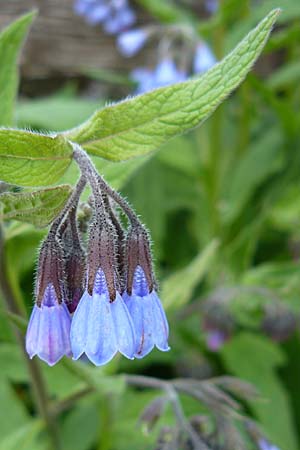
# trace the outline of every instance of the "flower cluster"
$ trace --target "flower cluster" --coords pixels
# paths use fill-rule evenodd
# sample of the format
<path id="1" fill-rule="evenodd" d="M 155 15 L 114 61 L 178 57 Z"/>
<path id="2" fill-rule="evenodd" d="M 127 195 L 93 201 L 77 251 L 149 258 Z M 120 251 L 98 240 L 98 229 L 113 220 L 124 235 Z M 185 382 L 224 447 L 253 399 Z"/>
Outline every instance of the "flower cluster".
<path id="1" fill-rule="evenodd" d="M 76 0 L 74 4 L 74 10 L 76 14 L 83 16 L 90 25 L 102 24 L 104 31 L 109 34 L 116 34 L 123 31 L 134 24 L 136 20 L 136 16 L 135 13 L 128 3 L 128 0 Z"/>
<path id="2" fill-rule="evenodd" d="M 50 365 L 54 364 L 65 355 L 77 360 L 84 355 L 96 365 L 103 365 L 110 361 L 117 352 L 130 359 L 145 357 L 155 346 L 162 351 L 168 351 L 168 323 L 158 295 L 153 269 L 148 233 L 133 211 L 121 196 L 110 188 L 99 175 L 85 153 L 80 149 L 74 149 L 74 156 L 84 174 L 79 181 L 63 212 L 54 221 L 40 251 L 35 294 L 35 303 L 26 335 L 26 348 L 30 358 L 36 355 Z M 79 199 L 88 178 L 93 194 L 92 202 L 93 210 L 89 228 L 87 252 L 83 249 L 77 226 L 76 211 Z M 127 216 L 130 224 L 128 230 L 124 230 L 116 212 L 116 203 Z"/>
<path id="3" fill-rule="evenodd" d="M 159 38 L 162 45 L 158 45 L 157 62 L 155 67 L 148 68 L 142 67 L 134 69 L 131 74 L 132 78 L 137 84 L 137 88 L 136 93 L 142 93 L 155 88 L 172 84 L 186 80 L 192 74 L 202 74 L 212 67 L 217 61 L 210 47 L 188 28 L 184 27 L 163 27 L 153 26 L 125 31 L 118 36 L 117 41 L 117 46 L 119 50 L 124 56 L 129 57 L 134 56 L 145 44 L 151 38 Z"/>

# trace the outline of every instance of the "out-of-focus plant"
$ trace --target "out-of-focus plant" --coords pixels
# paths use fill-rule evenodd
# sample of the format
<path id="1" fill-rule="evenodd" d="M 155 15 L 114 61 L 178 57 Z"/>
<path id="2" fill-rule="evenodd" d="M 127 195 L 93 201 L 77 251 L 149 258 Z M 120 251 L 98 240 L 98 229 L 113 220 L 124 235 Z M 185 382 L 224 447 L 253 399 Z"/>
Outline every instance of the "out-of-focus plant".
<path id="1" fill-rule="evenodd" d="M 49 432 L 55 447 L 78 449 L 101 448 L 137 448 L 268 449 L 297 450 L 298 438 L 295 423 L 299 423 L 299 409 L 297 350 L 300 344 L 295 336 L 279 348 L 277 342 L 293 334 L 298 318 L 299 277 L 298 258 L 298 176 L 297 151 L 299 113 L 296 100 L 299 94 L 296 58 L 298 54 L 297 2 L 290 0 L 279 18 L 281 26 L 267 43 L 266 54 L 275 70 L 265 71 L 263 63 L 251 74 L 238 92 L 217 111 L 207 123 L 187 136 L 177 138 L 156 153 L 150 153 L 170 138 L 201 123 L 244 77 L 261 50 L 273 19 L 268 18 L 222 61 L 225 51 L 275 3 L 268 1 L 256 6 L 232 0 L 220 2 L 219 7 L 207 20 L 199 21 L 189 8 L 198 8 L 194 2 L 140 0 L 140 4 L 168 26 L 185 22 L 211 43 L 219 63 L 200 78 L 152 92 L 98 111 L 84 124 L 67 132 L 45 136 L 35 133 L 4 129 L 0 131 L 2 162 L 0 166 L 1 190 L 1 218 L 5 221 L 1 252 L 1 286 L 10 310 L 3 309 L 0 352 L 3 379 L 1 401 L 10 405 L 10 416 L 3 416 L 3 448 L 47 448 L 49 442 L 45 429 Z M 33 247 L 37 246 L 44 233 L 33 229 L 31 224 L 41 227 L 51 223 L 69 201 L 71 189 L 65 185 L 43 188 L 61 181 L 74 186 L 78 176 L 69 142 L 80 144 L 92 157 L 96 167 L 114 187 L 123 189 L 152 234 L 157 267 L 162 280 L 161 295 L 171 326 L 171 351 L 163 354 L 153 353 L 146 359 L 128 362 L 117 357 L 107 366 L 95 368 L 84 362 L 73 362 L 66 358 L 50 369 L 33 358 L 26 372 L 19 348 L 7 325 L 8 321 L 22 333 L 26 328 L 26 309 L 31 306 L 32 269 L 34 262 Z M 63 121 L 56 118 L 55 104 L 64 104 L 63 96 L 17 105 L 20 123 L 29 127 L 51 130 L 57 121 L 60 131 Z M 74 120 L 66 128 L 78 125 L 94 103 L 68 99 Z M 85 235 L 93 206 L 86 195 L 78 211 L 79 225 Z M 16 88 L 2 109 L 8 112 Z M 225 371 L 235 377 L 209 377 Z M 6 92 L 10 83 L 4 77 L 2 92 Z M 5 126 L 12 126 L 11 117 L 2 121 Z M 207 350 L 206 341 L 216 350 L 213 354 Z M 133 428 L 140 414 L 141 428 Z M 247 418 L 242 412 L 241 403 L 247 406 Z M 147 377 L 135 376 L 132 372 L 146 373 Z M 255 389 L 236 377 L 250 381 Z M 15 68 L 15 61 L 11 53 L 9 59 Z M 257 399 L 256 390 L 265 398 Z M 23 187 L 12 188 L 9 183 Z"/>

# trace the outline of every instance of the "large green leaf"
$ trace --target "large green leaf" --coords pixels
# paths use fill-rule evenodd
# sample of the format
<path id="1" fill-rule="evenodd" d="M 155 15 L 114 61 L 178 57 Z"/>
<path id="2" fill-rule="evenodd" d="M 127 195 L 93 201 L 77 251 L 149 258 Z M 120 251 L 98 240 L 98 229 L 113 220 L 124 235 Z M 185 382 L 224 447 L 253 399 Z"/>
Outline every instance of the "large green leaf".
<path id="1" fill-rule="evenodd" d="M 51 136 L 36 134 L 26 131 L 4 129 L 0 129 L 0 180 L 13 184 L 25 186 L 44 186 L 52 184 L 59 180 L 71 162 L 72 148 L 66 139 L 62 136 Z"/>
<path id="2" fill-rule="evenodd" d="M 31 223 L 38 227 L 45 227 L 52 221 L 61 210 L 65 204 L 71 192 L 71 187 L 68 185 L 62 185 L 54 188 L 50 188 L 32 192 L 6 193 L 0 195 L 0 220 L 12 220 L 12 219 Z"/>
<path id="3" fill-rule="evenodd" d="M 265 401 L 251 401 L 251 407 L 262 426 L 270 439 L 283 450 L 294 450 L 298 449 L 295 437 L 295 432 L 290 403 L 287 393 L 276 372 L 277 368 L 285 363 L 284 359 L 284 355 L 280 348 L 266 338 L 245 333 L 237 336 L 224 346 L 221 354 L 227 368 L 233 374 L 252 383 L 257 388 L 264 400 Z"/>
<path id="4" fill-rule="evenodd" d="M 65 133 L 68 138 L 82 145 L 89 153 L 113 160 L 122 160 L 149 153 L 171 138 L 188 130 L 198 125 L 205 120 L 228 95 L 241 83 L 261 52 L 280 10 L 273 10 L 254 30 L 250 32 L 238 46 L 222 61 L 201 77 L 189 81 L 158 89 L 146 94 L 105 108 L 97 112 L 83 125 Z"/>
<path id="5" fill-rule="evenodd" d="M 0 36 L 0 96 L 0 124 L 6 126 L 12 125 L 13 121 L 14 107 L 15 99 L 17 91 L 18 83 L 17 64 L 20 48 L 36 13 L 32 12 L 21 17 L 3 31 Z"/>

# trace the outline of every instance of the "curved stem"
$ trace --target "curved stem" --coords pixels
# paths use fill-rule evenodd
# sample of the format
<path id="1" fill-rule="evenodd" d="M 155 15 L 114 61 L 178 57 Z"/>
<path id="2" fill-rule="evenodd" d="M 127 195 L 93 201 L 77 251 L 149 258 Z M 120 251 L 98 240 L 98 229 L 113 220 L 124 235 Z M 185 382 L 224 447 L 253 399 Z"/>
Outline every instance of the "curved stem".
<path id="1" fill-rule="evenodd" d="M 96 182 L 96 186 L 98 184 L 102 191 L 112 198 L 122 209 L 125 213 L 133 226 L 138 227 L 142 226 L 137 216 L 124 198 L 117 192 L 107 184 L 104 180 L 98 173 L 94 166 L 92 161 L 83 149 L 77 144 L 73 144 L 73 155 L 75 160 L 84 174 L 87 176 L 90 182 L 92 189 L 97 189 L 97 186 L 95 188 L 95 180 Z"/>
<path id="2" fill-rule="evenodd" d="M 17 342 L 22 351 L 28 370 L 34 398 L 38 412 L 44 421 L 48 432 L 51 443 L 51 448 L 54 450 L 60 450 L 61 448 L 59 437 L 58 430 L 54 416 L 51 413 L 49 406 L 47 389 L 39 366 L 36 360 L 31 360 L 29 359 L 24 346 L 24 340 L 22 334 L 16 326 L 12 325 Z M 4 301 L 8 312 L 24 317 L 15 298 L 13 289 L 10 283 L 5 262 L 6 262 L 5 244 L 2 227 L 0 230 L 0 288 L 2 292 Z"/>

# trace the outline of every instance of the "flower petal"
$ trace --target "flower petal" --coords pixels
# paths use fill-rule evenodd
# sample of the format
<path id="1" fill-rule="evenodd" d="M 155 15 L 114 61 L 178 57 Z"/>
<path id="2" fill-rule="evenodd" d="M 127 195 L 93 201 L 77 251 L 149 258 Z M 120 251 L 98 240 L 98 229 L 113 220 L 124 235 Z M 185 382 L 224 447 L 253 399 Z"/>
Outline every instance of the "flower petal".
<path id="1" fill-rule="evenodd" d="M 37 354 L 37 345 L 39 333 L 40 322 L 41 308 L 36 305 L 35 305 L 32 311 L 26 334 L 26 350 L 28 354 L 31 359 Z"/>
<path id="2" fill-rule="evenodd" d="M 121 354 L 130 359 L 134 359 L 135 347 L 135 337 L 134 326 L 131 317 L 124 301 L 121 296 L 117 293 L 115 300 L 110 304 L 112 314 L 115 328 L 115 332 L 118 344 L 118 349 Z"/>
<path id="3" fill-rule="evenodd" d="M 150 295 L 152 299 L 153 314 L 154 334 L 154 342 L 157 348 L 162 351 L 168 351 L 170 348 L 168 344 L 169 326 L 162 304 L 157 294 L 154 290 Z"/>
<path id="4" fill-rule="evenodd" d="M 118 350 L 117 338 L 116 340 L 114 323 L 112 315 L 111 306 L 108 296 L 105 294 L 100 295 L 95 293 L 92 298 L 88 322 L 86 342 L 86 350 L 85 352 L 89 359 L 97 366 L 105 364 L 111 360 Z"/>
<path id="5" fill-rule="evenodd" d="M 61 317 L 63 305 L 58 305 L 50 307 L 44 306 L 41 307 L 39 331 L 36 354 L 49 365 L 51 366 L 57 363 L 69 350 L 70 346 L 69 342 L 67 342 L 67 349 L 65 346 L 65 342 L 63 335 Z M 64 322 L 69 321 L 69 327 L 71 322 L 70 315 L 68 319 L 64 316 Z M 66 327 L 66 323 L 64 323 L 64 327 Z"/>
<path id="6" fill-rule="evenodd" d="M 148 354 L 154 347 L 153 326 L 152 299 L 150 295 L 142 297 L 134 295 L 130 296 L 124 294 L 125 301 L 133 322 L 136 336 L 136 347 L 135 358 L 142 358 Z"/>
<path id="7" fill-rule="evenodd" d="M 73 354 L 73 359 L 77 360 L 85 352 L 87 335 L 87 329 L 92 301 L 92 297 L 85 291 L 77 307 L 73 316 L 70 335 L 71 341 L 71 346 Z"/>

